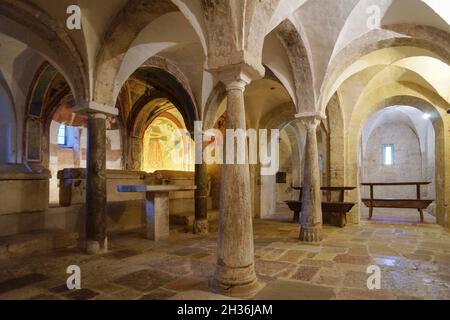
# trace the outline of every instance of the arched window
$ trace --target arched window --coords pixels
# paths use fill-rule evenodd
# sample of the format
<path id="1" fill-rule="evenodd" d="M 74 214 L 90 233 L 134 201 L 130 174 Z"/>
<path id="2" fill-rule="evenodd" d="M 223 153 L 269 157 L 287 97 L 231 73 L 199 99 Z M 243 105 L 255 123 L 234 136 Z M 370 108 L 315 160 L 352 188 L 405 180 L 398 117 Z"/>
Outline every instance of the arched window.
<path id="1" fill-rule="evenodd" d="M 61 124 L 59 128 L 58 133 L 57 141 L 58 145 L 63 147 L 67 147 L 67 129 L 66 125 L 62 124 Z"/>
<path id="2" fill-rule="evenodd" d="M 383 147 L 383 161 L 384 165 L 389 166 L 393 165 L 394 163 L 394 145 L 392 144 L 384 144 Z"/>
<path id="3" fill-rule="evenodd" d="M 62 124 L 61 124 L 58 129 L 57 142 L 58 146 L 64 148 L 73 148 L 78 135 L 76 127 L 69 126 Z"/>

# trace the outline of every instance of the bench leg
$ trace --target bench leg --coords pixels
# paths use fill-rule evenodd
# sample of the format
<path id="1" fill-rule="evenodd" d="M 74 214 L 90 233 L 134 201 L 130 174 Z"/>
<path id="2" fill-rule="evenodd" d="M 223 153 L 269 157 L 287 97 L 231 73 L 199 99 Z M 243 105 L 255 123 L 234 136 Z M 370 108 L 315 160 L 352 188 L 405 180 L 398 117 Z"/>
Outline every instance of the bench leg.
<path id="1" fill-rule="evenodd" d="M 294 216 L 293 221 L 296 223 L 300 222 L 299 221 L 299 216 L 300 212 L 298 211 L 294 211 Z"/>
<path id="2" fill-rule="evenodd" d="M 369 220 L 373 219 L 372 218 L 373 212 L 373 207 L 370 207 L 369 212 Z"/>
<path id="3" fill-rule="evenodd" d="M 420 222 L 423 223 L 424 222 L 424 218 L 423 211 L 422 209 L 418 209 L 418 210 L 420 214 Z"/>
<path id="4" fill-rule="evenodd" d="M 347 220 L 346 213 L 341 213 L 340 216 L 340 227 L 342 228 L 346 226 L 347 222 Z"/>

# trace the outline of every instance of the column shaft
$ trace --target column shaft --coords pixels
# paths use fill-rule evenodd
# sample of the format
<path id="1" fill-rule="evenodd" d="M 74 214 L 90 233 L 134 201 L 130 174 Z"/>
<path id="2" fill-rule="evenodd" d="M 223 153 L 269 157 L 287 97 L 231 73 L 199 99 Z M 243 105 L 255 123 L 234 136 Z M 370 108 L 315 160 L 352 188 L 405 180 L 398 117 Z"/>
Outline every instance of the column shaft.
<path id="1" fill-rule="evenodd" d="M 195 219 L 193 229 L 193 233 L 198 234 L 207 234 L 208 232 L 207 208 L 208 192 L 208 184 L 207 165 L 204 163 L 200 164 L 195 164 L 195 184 L 197 188 L 195 191 Z"/>
<path id="2" fill-rule="evenodd" d="M 315 118 L 308 118 L 304 120 L 307 131 L 305 150 L 303 187 L 302 210 L 300 220 L 301 227 L 300 230 L 300 240 L 308 242 L 316 242 L 321 240 L 322 219 L 321 196 L 321 189 L 317 137 L 316 133 L 319 120 Z"/>
<path id="3" fill-rule="evenodd" d="M 88 114 L 88 121 L 87 158 L 86 183 L 86 249 L 89 254 L 94 254 L 107 249 L 106 226 L 106 204 L 107 206 L 106 182 L 106 116 L 102 114 Z"/>
<path id="4" fill-rule="evenodd" d="M 261 288 L 257 280 L 254 268 L 254 250 L 249 168 L 248 164 L 222 164 L 221 192 L 219 216 L 218 251 L 218 259 L 212 285 L 213 290 L 222 294 L 246 298 L 251 297 Z M 226 125 L 227 129 L 246 129 L 244 94 L 245 83 L 237 81 L 227 86 L 227 98 Z"/>

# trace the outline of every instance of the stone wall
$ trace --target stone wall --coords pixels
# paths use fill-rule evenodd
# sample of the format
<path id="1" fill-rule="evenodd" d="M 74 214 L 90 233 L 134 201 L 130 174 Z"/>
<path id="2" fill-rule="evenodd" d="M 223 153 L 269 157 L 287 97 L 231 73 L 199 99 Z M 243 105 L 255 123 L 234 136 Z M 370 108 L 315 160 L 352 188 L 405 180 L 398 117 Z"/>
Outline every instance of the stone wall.
<path id="1" fill-rule="evenodd" d="M 186 185 L 195 185 L 195 173 L 193 172 L 183 171 L 159 170 L 145 176 L 145 184 L 149 185 L 154 184 L 158 185 L 163 184 Z M 194 191 L 177 191 L 169 193 L 169 211 L 171 215 L 179 215 L 188 214 L 193 215 L 195 208 L 195 204 Z M 208 204 L 208 209 L 212 209 L 211 192 L 211 178 L 209 178 L 208 186 L 209 185 L 208 197 L 209 195 Z"/>
<path id="2" fill-rule="evenodd" d="M 399 106 L 386 109 L 376 114 L 369 119 L 363 131 L 362 140 L 363 148 L 362 152 L 361 181 L 366 182 L 401 182 L 424 181 L 432 182 L 429 186 L 423 186 L 421 197 L 435 200 L 435 136 L 433 127 L 430 121 L 424 117 L 424 113 L 414 108 L 403 106 Z M 381 187 L 375 188 L 375 197 L 389 197 L 416 198 L 416 190 L 415 186 L 396 187 Z M 383 165 L 383 147 L 386 143 L 394 145 L 393 165 Z M 361 191 L 363 197 L 369 196 L 369 188 L 365 187 Z"/>
<path id="3" fill-rule="evenodd" d="M 59 203 L 58 171 L 68 168 L 86 168 L 87 129 L 84 127 L 74 127 L 73 146 L 68 148 L 59 146 L 57 142 L 58 130 L 61 123 L 52 120 L 49 133 L 50 137 L 49 154 L 49 167 L 52 174 L 52 177 L 50 181 L 50 203 L 55 204 Z M 120 130 L 106 130 L 107 140 L 107 168 L 110 169 L 120 170 L 122 165 L 121 160 L 122 153 L 121 148 Z"/>
<path id="4" fill-rule="evenodd" d="M 8 235 L 44 229 L 60 229 L 72 232 L 76 232 L 83 236 L 85 231 L 85 174 L 86 170 L 82 168 L 66 168 L 58 173 L 57 177 L 60 187 L 60 206 L 49 207 L 49 187 L 50 171 L 44 170 L 40 173 L 29 173 L 24 165 L 0 165 L 0 192 L 0 204 L 0 236 Z M 145 222 L 144 193 L 117 193 L 117 185 L 169 184 L 186 185 L 194 185 L 194 172 L 158 171 L 150 174 L 138 171 L 107 170 L 107 219 L 108 231 L 127 230 L 141 227 Z M 169 208 L 171 216 L 180 220 L 179 216 L 189 222 L 193 222 L 194 212 L 194 191 L 182 191 L 169 193 Z M 212 209 L 212 202 L 210 197 L 208 203 L 208 209 Z M 3 192 L 7 190 L 12 192 Z"/>
<path id="5" fill-rule="evenodd" d="M 43 169 L 37 169 L 33 172 L 23 165 L 17 164 L 2 164 L 0 168 L 0 215 L 27 212 L 45 211 L 48 207 L 48 194 L 50 171 Z"/>

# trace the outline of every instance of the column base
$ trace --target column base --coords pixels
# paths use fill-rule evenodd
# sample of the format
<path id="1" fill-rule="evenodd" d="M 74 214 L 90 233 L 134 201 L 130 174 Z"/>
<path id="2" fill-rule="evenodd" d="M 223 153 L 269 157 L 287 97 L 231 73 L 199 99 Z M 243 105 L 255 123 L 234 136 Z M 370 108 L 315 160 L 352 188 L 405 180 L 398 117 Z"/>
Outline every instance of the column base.
<path id="1" fill-rule="evenodd" d="M 108 240 L 106 237 L 102 246 L 100 243 L 100 242 L 92 240 L 86 240 L 85 246 L 86 252 L 87 254 L 92 255 L 99 254 L 107 252 L 108 248 Z"/>
<path id="2" fill-rule="evenodd" d="M 251 299 L 266 285 L 257 279 L 254 269 L 253 263 L 251 266 L 240 268 L 234 268 L 223 266 L 218 266 L 214 275 L 209 284 L 210 290 L 215 293 L 227 296 L 245 299 Z"/>
<path id="3" fill-rule="evenodd" d="M 193 233 L 195 234 L 202 235 L 206 235 L 209 233 L 209 229 L 208 227 L 209 225 L 207 220 L 205 219 L 203 220 L 195 220 L 193 224 Z"/>
<path id="4" fill-rule="evenodd" d="M 299 237 L 300 241 L 309 242 L 320 242 L 322 239 L 322 229 L 323 228 L 319 227 L 301 226 L 300 231 L 300 235 Z"/>

